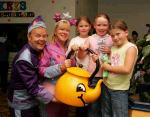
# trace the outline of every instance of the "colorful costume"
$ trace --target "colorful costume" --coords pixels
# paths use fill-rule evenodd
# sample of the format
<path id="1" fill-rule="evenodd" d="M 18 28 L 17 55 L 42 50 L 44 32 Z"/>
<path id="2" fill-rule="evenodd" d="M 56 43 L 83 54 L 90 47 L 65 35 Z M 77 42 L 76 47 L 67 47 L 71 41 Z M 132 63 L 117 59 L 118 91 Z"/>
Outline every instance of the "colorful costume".
<path id="1" fill-rule="evenodd" d="M 13 113 L 15 114 L 11 116 L 28 117 L 39 117 L 38 100 L 46 104 L 50 102 L 51 101 L 53 97 L 43 86 L 39 85 L 38 76 L 38 57 L 39 53 L 34 50 L 29 44 L 26 44 L 18 53 L 14 59 L 12 68 L 12 72 L 10 84 L 8 92 L 8 102 L 12 112 Z"/>
<path id="2" fill-rule="evenodd" d="M 49 80 L 50 80 L 51 84 L 52 82 L 54 85 L 59 76 L 63 75 L 62 74 L 60 67 L 61 64 L 63 64 L 66 58 L 64 49 L 62 48 L 61 47 L 57 41 L 56 43 L 52 44 L 47 44 L 47 45 L 44 49 L 44 54 L 40 61 L 39 66 L 39 70 L 40 74 Z"/>
<path id="3" fill-rule="evenodd" d="M 63 73 L 60 68 L 60 65 L 64 63 L 66 59 L 64 47 L 63 49 L 58 41 L 56 42 L 50 43 L 45 47 L 43 57 L 42 57 L 40 62 L 39 65 L 39 71 L 42 77 L 44 77 L 45 82 L 49 82 L 50 84 L 54 84 L 54 86 L 57 80 Z M 47 105 L 46 104 L 46 108 L 48 115 L 48 117 L 66 117 L 67 112 L 67 108 L 68 108 L 65 104 L 59 103 L 51 103 Z"/>

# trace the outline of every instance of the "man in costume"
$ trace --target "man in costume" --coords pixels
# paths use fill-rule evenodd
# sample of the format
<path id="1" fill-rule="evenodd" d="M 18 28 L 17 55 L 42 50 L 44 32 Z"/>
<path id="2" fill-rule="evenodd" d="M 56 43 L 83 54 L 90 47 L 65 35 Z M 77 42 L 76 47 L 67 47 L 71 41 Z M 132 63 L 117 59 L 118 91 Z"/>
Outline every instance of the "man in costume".
<path id="1" fill-rule="evenodd" d="M 13 62 L 11 79 L 8 91 L 8 101 L 10 108 L 11 117 L 40 117 L 39 109 L 38 105 L 39 101 L 44 103 L 45 104 L 46 104 L 52 101 L 56 101 L 53 95 L 53 89 L 48 90 L 39 84 L 38 66 L 39 58 L 45 46 L 48 35 L 45 24 L 41 17 L 40 16 L 36 18 L 35 18 L 28 28 L 28 33 L 27 38 L 28 36 L 28 42 L 18 53 L 15 57 Z"/>

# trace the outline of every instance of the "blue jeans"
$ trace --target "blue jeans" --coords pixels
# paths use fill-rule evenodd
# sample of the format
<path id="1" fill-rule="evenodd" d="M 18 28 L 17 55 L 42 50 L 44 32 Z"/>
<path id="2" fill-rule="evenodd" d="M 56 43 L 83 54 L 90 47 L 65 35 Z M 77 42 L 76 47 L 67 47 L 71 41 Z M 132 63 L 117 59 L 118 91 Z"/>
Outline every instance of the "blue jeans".
<path id="1" fill-rule="evenodd" d="M 96 101 L 88 105 L 88 110 L 87 117 L 101 117 L 101 111 L 100 113 L 101 109 L 101 106 L 100 101 L 101 103 L 100 98 L 100 96 Z M 96 85 L 99 79 L 95 78 L 93 80 L 93 84 Z"/>
<path id="2" fill-rule="evenodd" d="M 101 107 L 102 117 L 128 117 L 128 91 L 126 90 L 113 90 L 109 89 L 103 84 L 102 85 L 101 103 Z"/>
<path id="3" fill-rule="evenodd" d="M 88 112 L 87 117 L 101 117 L 101 113 L 100 110 L 101 112 L 100 101 L 100 97 L 99 99 L 92 103 L 88 105 Z"/>

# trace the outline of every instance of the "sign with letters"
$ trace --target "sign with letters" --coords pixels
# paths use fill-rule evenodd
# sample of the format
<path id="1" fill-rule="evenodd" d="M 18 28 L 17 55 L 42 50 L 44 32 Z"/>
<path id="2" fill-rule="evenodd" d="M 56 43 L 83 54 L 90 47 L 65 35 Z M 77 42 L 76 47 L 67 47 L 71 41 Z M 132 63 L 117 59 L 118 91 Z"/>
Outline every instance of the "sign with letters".
<path id="1" fill-rule="evenodd" d="M 34 12 L 25 12 L 25 11 L 27 8 L 26 1 L 0 1 L 0 17 L 34 17 L 35 16 Z"/>

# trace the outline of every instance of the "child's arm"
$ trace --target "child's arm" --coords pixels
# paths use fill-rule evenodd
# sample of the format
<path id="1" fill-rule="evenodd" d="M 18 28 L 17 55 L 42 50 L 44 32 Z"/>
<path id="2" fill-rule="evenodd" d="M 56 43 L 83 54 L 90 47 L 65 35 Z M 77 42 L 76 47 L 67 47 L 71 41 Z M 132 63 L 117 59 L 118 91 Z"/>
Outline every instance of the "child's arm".
<path id="1" fill-rule="evenodd" d="M 122 74 L 129 74 L 132 70 L 136 61 L 137 57 L 137 49 L 134 47 L 130 47 L 127 52 L 126 55 L 124 64 L 119 66 L 111 66 L 110 64 L 104 63 L 102 64 L 102 68 L 105 70 L 107 70 L 111 72 Z"/>
<path id="2" fill-rule="evenodd" d="M 79 47 L 77 56 L 79 59 L 83 59 L 87 56 L 87 52 L 86 49 L 89 48 L 90 48 L 90 44 L 89 39 L 87 39 L 82 47 Z"/>
<path id="3" fill-rule="evenodd" d="M 72 40 L 69 42 L 68 48 L 66 52 L 66 56 L 68 56 L 69 52 L 71 51 L 72 47 L 74 44 L 74 39 L 70 39 Z"/>

